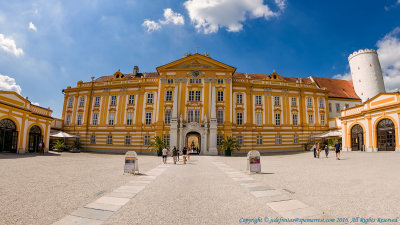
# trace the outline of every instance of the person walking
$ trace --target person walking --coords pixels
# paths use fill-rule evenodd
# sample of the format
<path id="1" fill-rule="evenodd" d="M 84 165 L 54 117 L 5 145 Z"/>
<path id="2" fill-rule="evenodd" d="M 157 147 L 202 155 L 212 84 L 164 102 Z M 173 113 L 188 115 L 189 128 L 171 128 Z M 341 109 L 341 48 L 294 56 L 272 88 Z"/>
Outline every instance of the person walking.
<path id="1" fill-rule="evenodd" d="M 337 140 L 336 143 L 334 147 L 335 149 L 336 155 L 336 159 L 339 160 L 340 160 L 340 148 L 341 148 L 339 143 L 338 142 Z"/>
<path id="2" fill-rule="evenodd" d="M 325 145 L 324 151 L 325 149 L 326 158 L 328 158 L 329 150 L 329 149 L 328 145 Z"/>
<path id="3" fill-rule="evenodd" d="M 162 154 L 163 162 L 165 165 L 167 160 L 167 155 L 168 151 L 165 146 L 162 150 Z"/>
<path id="4" fill-rule="evenodd" d="M 177 161 L 179 161 L 180 151 L 178 147 L 177 150 Z"/>
<path id="5" fill-rule="evenodd" d="M 319 159 L 320 158 L 320 154 L 321 150 L 320 143 L 317 143 L 316 149 L 317 153 L 317 158 Z"/>
<path id="6" fill-rule="evenodd" d="M 38 149 L 40 154 L 42 154 L 43 145 L 41 141 L 38 145 Z"/>
<path id="7" fill-rule="evenodd" d="M 190 160 L 190 153 L 193 149 L 194 148 L 190 148 L 187 152 L 187 160 Z"/>
<path id="8" fill-rule="evenodd" d="M 177 160 L 177 155 L 178 155 L 176 147 L 175 146 L 172 152 L 173 160 L 174 164 L 176 164 Z"/>
<path id="9" fill-rule="evenodd" d="M 185 165 L 186 163 L 187 148 L 185 146 L 183 149 L 183 161 Z"/>
<path id="10" fill-rule="evenodd" d="M 316 153 L 316 146 L 317 148 L 316 144 L 317 143 L 315 143 L 312 148 L 314 153 L 314 157 L 315 159 L 317 154 Z"/>

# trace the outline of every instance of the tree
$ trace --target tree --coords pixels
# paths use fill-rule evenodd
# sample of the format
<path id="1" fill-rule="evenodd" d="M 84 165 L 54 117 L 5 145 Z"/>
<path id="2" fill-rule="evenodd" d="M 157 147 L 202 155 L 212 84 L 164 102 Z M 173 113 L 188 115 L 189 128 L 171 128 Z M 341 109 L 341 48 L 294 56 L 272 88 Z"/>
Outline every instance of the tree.
<path id="1" fill-rule="evenodd" d="M 162 149 L 165 148 L 169 149 L 169 148 L 163 139 L 159 136 L 155 136 L 154 139 L 154 141 L 150 142 L 148 149 L 151 151 L 156 151 L 158 156 L 161 156 L 162 154 Z"/>
<path id="2" fill-rule="evenodd" d="M 60 152 L 65 148 L 65 144 L 64 141 L 58 140 L 54 143 L 53 148 L 59 152 Z"/>
<path id="3" fill-rule="evenodd" d="M 227 137 L 223 139 L 218 147 L 222 150 L 224 150 L 226 156 L 231 156 L 231 151 L 235 150 L 239 150 L 240 149 L 240 145 L 238 145 L 236 139 L 231 137 L 232 136 L 227 136 Z"/>

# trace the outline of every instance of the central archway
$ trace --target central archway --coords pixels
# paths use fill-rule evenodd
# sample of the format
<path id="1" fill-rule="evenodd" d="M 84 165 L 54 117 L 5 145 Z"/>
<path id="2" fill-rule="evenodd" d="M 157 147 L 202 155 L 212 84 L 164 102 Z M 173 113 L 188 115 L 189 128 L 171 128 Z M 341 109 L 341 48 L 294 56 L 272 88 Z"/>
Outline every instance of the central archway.
<path id="1" fill-rule="evenodd" d="M 191 153 L 195 153 L 199 154 L 200 153 L 201 145 L 201 135 L 197 132 L 188 132 L 186 135 L 186 139 L 185 146 L 189 148 L 190 151 L 191 149 Z"/>
<path id="2" fill-rule="evenodd" d="M 364 143 L 363 133 L 363 129 L 358 123 L 351 128 L 351 145 L 352 149 L 350 150 L 355 151 L 362 150 Z"/>
<path id="3" fill-rule="evenodd" d="M 39 152 L 39 143 L 41 143 L 43 139 L 42 133 L 40 127 L 36 125 L 35 125 L 31 127 L 29 133 L 29 140 L 28 151 L 32 153 L 33 152 Z"/>

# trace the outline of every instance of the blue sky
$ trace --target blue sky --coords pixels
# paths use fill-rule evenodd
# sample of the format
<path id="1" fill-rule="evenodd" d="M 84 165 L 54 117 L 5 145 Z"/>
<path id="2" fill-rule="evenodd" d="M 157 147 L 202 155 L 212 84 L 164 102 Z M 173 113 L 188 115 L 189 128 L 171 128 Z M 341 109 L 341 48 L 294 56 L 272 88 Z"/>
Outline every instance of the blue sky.
<path id="1" fill-rule="evenodd" d="M 237 72 L 258 73 L 272 73 L 274 69 L 283 76 L 304 77 L 311 76 L 332 77 L 349 79 L 349 70 L 347 58 L 353 51 L 364 48 L 374 48 L 378 50 L 388 91 L 400 86 L 400 0 L 305 1 L 283 0 L 154 0 L 150 1 L 138 0 L 126 0 L 104 1 L 100 0 L 80 1 L 39 0 L 25 1 L 8 1 L 0 0 L 0 89 L 17 91 L 41 106 L 53 108 L 55 117 L 61 117 L 63 98 L 61 90 L 69 86 L 75 86 L 78 80 L 89 81 L 91 76 L 99 77 L 112 74 L 119 69 L 124 73 L 131 73 L 134 65 L 138 65 L 141 72 L 155 72 L 157 67 L 180 58 L 187 52 L 195 52 L 195 45 L 200 46 L 199 52 L 209 52 L 211 57 L 237 68 Z"/>

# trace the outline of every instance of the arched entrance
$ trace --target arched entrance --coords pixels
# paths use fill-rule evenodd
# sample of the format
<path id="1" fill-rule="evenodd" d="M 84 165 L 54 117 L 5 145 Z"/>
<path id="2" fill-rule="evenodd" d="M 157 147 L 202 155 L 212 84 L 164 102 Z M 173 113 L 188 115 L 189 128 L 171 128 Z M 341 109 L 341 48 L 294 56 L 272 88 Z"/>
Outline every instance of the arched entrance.
<path id="1" fill-rule="evenodd" d="M 4 119 L 0 121 L 0 152 L 11 152 L 15 153 L 17 150 L 17 146 L 18 134 L 15 123 L 12 120 L 8 119 Z"/>
<path id="2" fill-rule="evenodd" d="M 31 152 L 39 152 L 39 143 L 41 143 L 43 139 L 42 133 L 40 127 L 35 125 L 33 126 L 32 126 L 29 132 L 29 145 L 28 151 Z"/>
<path id="3" fill-rule="evenodd" d="M 186 141 L 185 146 L 186 146 L 190 149 L 191 149 L 193 153 L 200 153 L 201 145 L 201 135 L 197 132 L 188 132 L 186 136 Z"/>
<path id="4" fill-rule="evenodd" d="M 353 126 L 351 130 L 351 143 L 352 151 L 355 151 L 362 150 L 364 144 L 363 133 L 363 128 L 358 124 L 357 124 Z"/>
<path id="5" fill-rule="evenodd" d="M 378 123 L 377 128 L 377 139 L 378 151 L 394 151 L 395 149 L 396 144 L 395 133 L 395 127 L 393 121 L 389 119 L 383 119 Z"/>

